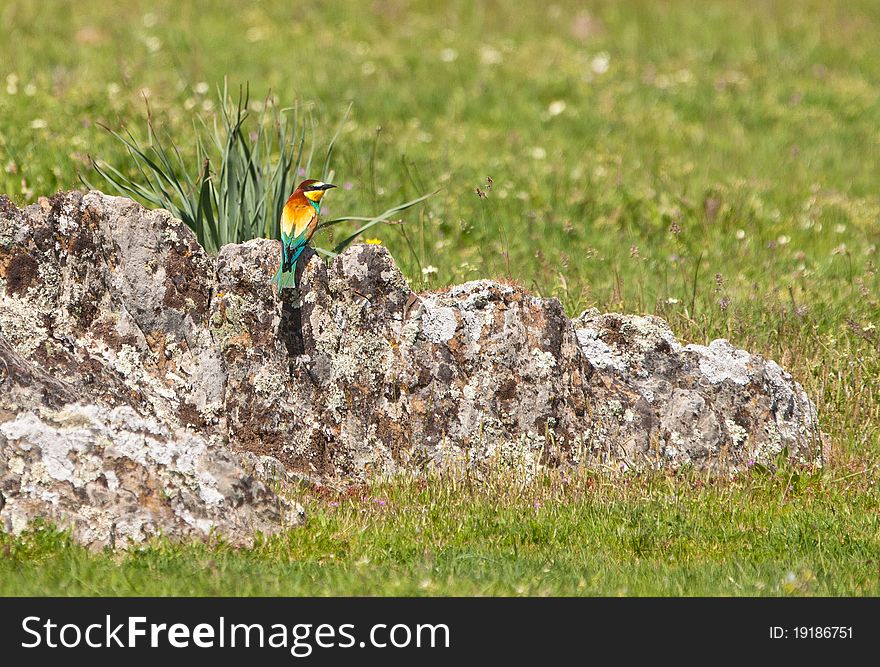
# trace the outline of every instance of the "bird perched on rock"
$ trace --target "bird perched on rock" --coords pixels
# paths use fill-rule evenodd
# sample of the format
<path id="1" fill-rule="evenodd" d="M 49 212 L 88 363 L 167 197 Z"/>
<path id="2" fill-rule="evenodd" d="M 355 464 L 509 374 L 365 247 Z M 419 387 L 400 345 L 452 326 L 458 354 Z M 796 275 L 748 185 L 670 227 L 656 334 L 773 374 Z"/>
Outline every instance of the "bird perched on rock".
<path id="1" fill-rule="evenodd" d="M 322 199 L 326 191 L 337 186 L 312 179 L 308 179 L 302 182 L 290 196 L 284 206 L 280 222 L 280 228 L 282 245 L 281 264 L 274 278 L 280 290 L 295 287 L 295 274 L 297 261 L 317 228 L 318 218 Z"/>

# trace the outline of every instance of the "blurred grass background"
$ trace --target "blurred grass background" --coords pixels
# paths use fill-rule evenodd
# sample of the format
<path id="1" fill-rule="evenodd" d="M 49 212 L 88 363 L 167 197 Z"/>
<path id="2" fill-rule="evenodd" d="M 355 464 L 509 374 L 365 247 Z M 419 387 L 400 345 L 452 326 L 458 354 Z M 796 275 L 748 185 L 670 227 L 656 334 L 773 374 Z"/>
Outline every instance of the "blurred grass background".
<path id="1" fill-rule="evenodd" d="M 406 213 L 406 226 L 377 229 L 413 284 L 426 290 L 478 277 L 510 278 L 543 295 L 559 297 L 572 316 L 587 307 L 662 315 L 684 340 L 705 342 L 719 336 L 775 359 L 792 371 L 816 402 L 835 455 L 829 479 L 858 483 L 861 496 L 820 485 L 812 491 L 829 506 L 861 507 L 849 529 L 875 534 L 870 545 L 880 552 L 876 506 L 880 440 L 880 288 L 876 268 L 880 221 L 880 4 L 872 0 L 499 2 L 425 1 L 320 2 L 30 2 L 9 0 L 0 6 L 0 189 L 20 204 L 78 185 L 92 155 L 118 165 L 126 160 L 123 150 L 97 123 L 144 133 L 146 97 L 158 124 L 185 147 L 191 139 L 193 116 L 211 117 L 217 85 L 250 83 L 252 99 L 287 107 L 297 100 L 310 106 L 328 140 L 349 102 L 355 103 L 334 153 L 335 181 L 345 186 L 328 197 L 325 215 L 366 215 L 440 187 L 428 204 Z M 831 575 L 851 566 L 811 563 L 811 571 Z M 876 558 L 859 579 L 878 586 Z M 740 496 L 744 506 L 765 497 L 756 489 Z M 706 544 L 724 544 L 723 535 L 705 533 Z M 633 497 L 614 500 L 632 510 Z M 733 565 L 726 577 L 741 580 Z"/>

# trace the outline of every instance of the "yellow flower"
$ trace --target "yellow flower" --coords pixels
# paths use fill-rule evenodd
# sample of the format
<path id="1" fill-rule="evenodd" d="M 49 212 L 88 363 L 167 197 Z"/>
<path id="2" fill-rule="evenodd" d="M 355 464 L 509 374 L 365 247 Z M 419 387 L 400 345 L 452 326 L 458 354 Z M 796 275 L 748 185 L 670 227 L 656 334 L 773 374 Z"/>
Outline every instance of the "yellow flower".
<path id="1" fill-rule="evenodd" d="M 381 245 L 382 243 L 381 239 L 376 238 L 373 238 L 369 239 L 365 239 L 365 243 L 371 245 Z"/>

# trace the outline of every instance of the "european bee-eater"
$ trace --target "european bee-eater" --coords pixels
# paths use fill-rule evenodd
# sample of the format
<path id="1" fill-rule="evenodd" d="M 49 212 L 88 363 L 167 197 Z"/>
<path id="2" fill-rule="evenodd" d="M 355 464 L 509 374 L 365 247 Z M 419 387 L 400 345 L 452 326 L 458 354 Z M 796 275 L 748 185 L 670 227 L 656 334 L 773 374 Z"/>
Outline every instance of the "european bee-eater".
<path id="1" fill-rule="evenodd" d="M 312 179 L 308 179 L 302 182 L 287 200 L 281 215 L 280 227 L 282 246 L 281 265 L 274 278 L 279 290 L 295 287 L 295 274 L 297 261 L 317 228 L 318 218 L 322 198 L 327 190 L 337 186 Z"/>

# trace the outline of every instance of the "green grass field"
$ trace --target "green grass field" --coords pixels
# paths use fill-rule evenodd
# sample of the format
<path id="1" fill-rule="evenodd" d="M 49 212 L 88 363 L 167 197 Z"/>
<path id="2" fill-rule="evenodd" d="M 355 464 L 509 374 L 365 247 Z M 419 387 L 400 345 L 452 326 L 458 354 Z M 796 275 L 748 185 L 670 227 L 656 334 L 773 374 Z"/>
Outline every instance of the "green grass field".
<path id="1" fill-rule="evenodd" d="M 244 551 L 223 547 L 158 545 L 130 556 L 90 555 L 54 531 L 34 531 L 23 539 L 0 538 L 0 594 L 153 595 L 827 595 L 880 595 L 880 524 L 877 485 L 861 476 L 803 475 L 790 471 L 720 484 L 691 476 L 663 477 L 636 476 L 615 480 L 582 474 L 571 478 L 551 474 L 527 488 L 500 478 L 473 488 L 438 479 L 351 490 L 342 496 L 302 497 L 310 518 L 305 529 L 293 530 Z"/>
<path id="2" fill-rule="evenodd" d="M 369 215 L 440 187 L 426 205 L 406 212 L 407 225 L 371 229 L 392 252 L 413 283 L 428 290 L 478 277 L 510 278 L 543 295 L 559 297 L 572 316 L 587 307 L 662 315 L 683 339 L 704 343 L 718 336 L 778 360 L 799 379 L 816 402 L 832 447 L 832 462 L 821 472 L 780 471 L 716 483 L 687 474 L 613 479 L 582 473 L 565 482 L 555 474 L 525 489 L 502 479 L 479 488 L 461 488 L 450 480 L 392 484 L 331 498 L 303 490 L 309 525 L 249 550 L 160 544 L 129 556 L 86 554 L 49 529 L 16 539 L 0 537 L 0 593 L 57 594 L 880 594 L 880 283 L 876 270 L 880 214 L 880 4 L 872 0 L 505 2 L 118 2 L 8 2 L 0 8 L 0 189 L 21 204 L 90 179 L 88 155 L 124 165 L 125 152 L 97 123 L 144 133 L 146 96 L 156 123 L 184 147 L 191 145 L 193 117 L 211 118 L 217 85 L 250 83 L 252 98 L 287 106 L 298 100 L 312 108 L 322 140 L 328 140 L 349 102 L 355 103 L 334 154 L 335 180 L 346 185 L 327 198 L 330 215 Z"/>

